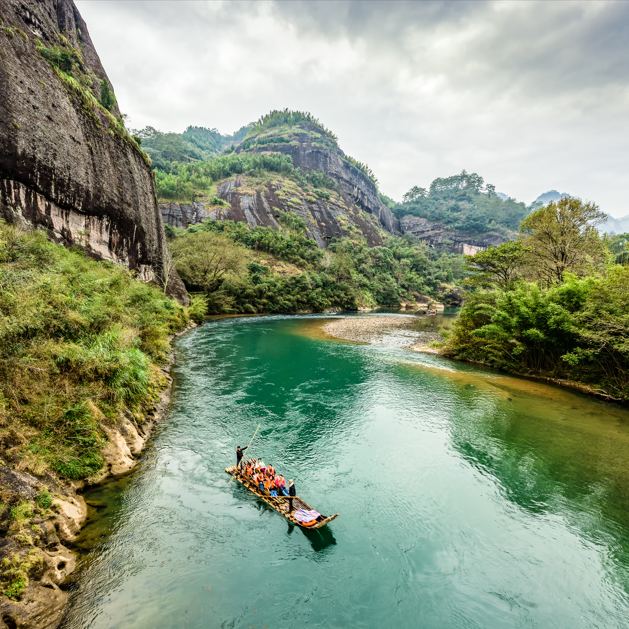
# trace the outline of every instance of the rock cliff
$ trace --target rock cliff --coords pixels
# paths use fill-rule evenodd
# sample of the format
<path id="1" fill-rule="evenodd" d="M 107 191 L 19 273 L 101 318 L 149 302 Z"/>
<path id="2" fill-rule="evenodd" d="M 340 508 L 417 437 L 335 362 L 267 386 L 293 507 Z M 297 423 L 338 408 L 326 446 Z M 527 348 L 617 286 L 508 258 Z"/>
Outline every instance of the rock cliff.
<path id="1" fill-rule="evenodd" d="M 0 216 L 8 221 L 46 230 L 51 238 L 68 245 L 79 245 L 96 257 L 121 264 L 137 272 L 143 280 L 162 281 L 169 258 L 149 160 L 139 149 L 118 118 L 115 100 L 108 111 L 97 102 L 102 79 L 107 78 L 85 24 L 72 0 L 0 0 L 0 210 Z M 183 284 L 175 274 L 170 277 L 169 292 L 184 302 L 188 300 Z"/>
<path id="2" fill-rule="evenodd" d="M 237 152 L 245 149 L 251 152 L 262 152 L 271 150 L 292 156 L 294 166 L 305 172 L 320 171 L 325 173 L 338 184 L 340 193 L 344 200 L 375 216 L 388 232 L 399 232 L 397 221 L 389 209 L 379 200 L 377 188 L 370 178 L 349 161 L 339 147 L 324 139 L 320 131 L 316 126 L 306 123 L 300 123 L 286 136 L 292 140 L 288 143 L 273 143 L 273 134 L 264 133 L 250 137 L 237 148 Z"/>
<path id="3" fill-rule="evenodd" d="M 261 183 L 244 175 L 238 175 L 218 183 L 216 198 L 222 200 L 222 204 L 197 202 L 189 204 L 177 203 L 159 203 L 164 222 L 173 226 L 186 228 L 207 218 L 214 220 L 231 220 L 235 222 L 245 222 L 251 226 L 280 227 L 278 220 L 281 212 L 292 212 L 304 220 L 307 226 L 307 236 L 315 240 L 320 248 L 325 248 L 331 238 L 346 236 L 354 233 L 363 235 L 370 246 L 383 245 L 383 226 L 374 215 L 363 211 L 341 194 L 331 191 L 328 199 L 322 199 L 301 188 L 288 178 L 275 177 L 269 182 Z"/>
<path id="4" fill-rule="evenodd" d="M 473 234 L 448 230 L 447 225 L 412 216 L 406 216 L 400 220 L 401 231 L 405 234 L 412 234 L 428 245 L 446 248 L 453 253 L 472 255 L 491 246 L 496 246 L 508 241 L 505 237 L 497 233 L 492 232 L 481 234 Z"/>
<path id="5" fill-rule="evenodd" d="M 279 212 L 294 212 L 306 222 L 308 236 L 316 241 L 321 248 L 326 247 L 331 238 L 361 233 L 371 246 L 382 245 L 384 233 L 400 233 L 398 221 L 380 200 L 374 182 L 350 161 L 336 144 L 327 139 L 318 127 L 304 122 L 288 128 L 284 128 L 250 136 L 236 148 L 236 153 L 280 153 L 291 157 L 293 165 L 302 173 L 321 172 L 330 178 L 336 186 L 335 190 L 322 191 L 298 184 L 293 178 L 277 175 L 262 181 L 241 174 L 218 182 L 214 199 L 186 204 L 169 202 L 159 203 L 164 222 L 176 227 L 187 227 L 204 219 L 241 221 L 253 226 L 278 226 Z"/>

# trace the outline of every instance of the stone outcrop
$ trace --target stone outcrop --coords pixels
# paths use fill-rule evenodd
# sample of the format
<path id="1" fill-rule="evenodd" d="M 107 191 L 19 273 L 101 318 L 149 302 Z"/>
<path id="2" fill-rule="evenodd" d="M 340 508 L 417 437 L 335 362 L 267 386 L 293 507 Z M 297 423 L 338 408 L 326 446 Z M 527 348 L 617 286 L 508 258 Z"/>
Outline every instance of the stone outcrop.
<path id="1" fill-rule="evenodd" d="M 164 269 L 170 268 L 162 220 L 156 200 L 154 181 L 147 159 L 130 138 L 117 118 L 98 105 L 94 97 L 106 75 L 91 40 L 86 26 L 72 0 L 0 0 L 0 217 L 27 227 L 45 229 L 54 241 L 83 247 L 94 257 L 112 261 L 136 271 L 142 279 L 161 282 Z M 81 77 L 93 83 L 92 89 L 55 68 L 42 57 L 41 45 L 50 50 L 58 46 L 80 57 Z M 185 303 L 188 298 L 180 278 L 172 275 L 169 291 Z"/>
<path id="2" fill-rule="evenodd" d="M 451 231 L 442 223 L 428 221 L 427 219 L 411 216 L 406 216 L 400 220 L 401 231 L 405 234 L 412 234 L 427 244 L 432 246 L 445 247 L 453 253 L 472 255 L 491 246 L 496 246 L 508 241 L 502 235 L 492 232 L 480 235 Z"/>
<path id="3" fill-rule="evenodd" d="M 231 220 L 237 222 L 245 222 L 251 226 L 279 227 L 280 212 L 293 212 L 306 222 L 308 237 L 314 239 L 321 248 L 325 248 L 331 238 L 346 236 L 359 231 L 371 246 L 383 244 L 382 233 L 385 227 L 376 216 L 362 209 L 350 201 L 342 193 L 330 192 L 330 199 L 316 198 L 304 191 L 291 180 L 278 178 L 272 183 L 252 187 L 245 176 L 239 175 L 217 184 L 217 197 L 224 202 L 220 205 L 197 202 L 189 204 L 177 203 L 159 203 L 164 222 L 173 226 L 186 228 L 208 218 L 215 220 Z"/>
<path id="4" fill-rule="evenodd" d="M 308 123 L 300 123 L 291 133 L 292 142 L 284 144 L 273 144 L 269 146 L 252 147 L 246 150 L 250 152 L 262 152 L 270 150 L 291 156 L 294 166 L 305 172 L 320 171 L 325 173 L 338 184 L 340 193 L 347 205 L 354 205 L 377 218 L 380 224 L 390 233 L 399 233 L 398 222 L 389 209 L 379 200 L 377 187 L 364 173 L 346 159 L 342 150 L 318 141 L 317 135 L 321 133 L 320 129 Z M 256 135 L 248 140 L 255 141 Z M 236 152 L 243 150 L 241 145 Z"/>
<path id="5" fill-rule="evenodd" d="M 323 249 L 331 238 L 361 233 L 371 246 L 382 245 L 384 233 L 400 234 L 399 223 L 388 208 L 380 201 L 377 188 L 368 176 L 348 160 L 340 148 L 332 143 L 317 126 L 307 123 L 299 123 L 288 131 L 290 142 L 274 142 L 273 134 L 265 133 L 264 138 L 253 135 L 236 148 L 236 153 L 280 153 L 290 156 L 294 166 L 304 173 L 315 171 L 323 172 L 336 183 L 336 191 L 325 190 L 317 196 L 313 192 L 296 185 L 293 179 L 277 176 L 263 186 L 250 182 L 246 176 L 233 177 L 218 184 L 216 197 L 225 203 L 161 203 L 160 208 L 164 222 L 175 227 L 187 227 L 209 218 L 215 220 L 232 220 L 236 222 L 245 222 L 251 226 L 278 227 L 279 212 L 294 212 L 306 222 L 308 237 L 314 239 Z M 286 140 L 285 132 L 277 131 L 282 140 Z"/>

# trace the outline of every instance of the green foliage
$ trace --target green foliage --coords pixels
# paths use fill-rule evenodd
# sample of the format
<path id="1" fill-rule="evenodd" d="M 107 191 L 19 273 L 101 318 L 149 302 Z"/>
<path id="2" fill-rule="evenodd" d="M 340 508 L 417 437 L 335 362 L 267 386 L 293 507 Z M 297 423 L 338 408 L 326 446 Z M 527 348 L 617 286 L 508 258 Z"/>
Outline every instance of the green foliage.
<path id="1" fill-rule="evenodd" d="M 520 231 L 525 236 L 528 252 L 529 264 L 536 279 L 547 284 L 561 282 L 566 272 L 571 272 L 584 276 L 593 266 L 602 264 L 605 258 L 604 243 L 596 227 L 607 220 L 607 216 L 592 202 L 584 203 L 577 198 L 565 197 L 556 202 L 552 201 L 546 206 L 534 211 L 523 221 Z"/>
<path id="2" fill-rule="evenodd" d="M 386 195 L 385 195 L 380 192 L 378 192 L 378 196 L 380 200 L 384 205 L 390 209 L 393 209 L 395 206 L 395 201 L 391 198 Z"/>
<path id="3" fill-rule="evenodd" d="M 221 152 L 239 142 L 247 133 L 249 126 L 242 127 L 239 131 L 230 136 L 220 134 L 217 129 L 189 126 L 182 134 L 174 133 L 164 133 L 148 126 L 141 130 L 133 130 L 134 137 L 138 137 L 145 149 L 151 156 L 154 168 L 167 173 L 176 170 L 177 163 L 186 163 L 210 160 Z"/>
<path id="4" fill-rule="evenodd" d="M 227 221 L 208 221 L 176 232 L 171 244 L 175 260 L 182 259 L 174 252 L 181 248 L 197 254 L 196 265 L 212 249 L 199 241 L 209 232 L 227 237 L 248 254 L 251 260 L 245 269 L 225 274 L 218 288 L 208 291 L 208 309 L 213 313 L 295 312 L 302 310 L 322 311 L 327 308 L 355 309 L 360 306 L 397 305 L 402 298 L 412 299 L 420 294 L 434 294 L 443 283 L 456 283 L 466 275 L 462 256 L 441 254 L 416 242 L 401 238 L 391 238 L 386 246 L 369 248 L 364 240 L 335 239 L 326 252 L 320 250 L 314 241 L 301 235 L 306 226 L 299 217 L 286 212 L 279 219 L 287 228 L 286 232 L 264 227 L 249 228 L 246 224 Z M 177 267 L 190 289 L 195 287 L 188 278 L 189 259 L 185 264 Z M 257 260 L 260 255 L 273 256 L 272 260 Z M 293 269 L 286 268 L 285 262 L 296 265 Z"/>
<path id="5" fill-rule="evenodd" d="M 100 103 L 106 110 L 110 111 L 116 106 L 116 101 L 112 91 L 106 78 L 101 80 L 100 97 Z"/>
<path id="6" fill-rule="evenodd" d="M 48 490 L 44 490 L 39 493 L 35 500 L 36 503 L 39 508 L 45 510 L 50 509 L 52 505 L 52 497 Z"/>
<path id="7" fill-rule="evenodd" d="M 208 313 L 209 304 L 207 296 L 203 294 L 196 294 L 191 297 L 191 303 L 187 310 L 190 317 L 195 323 L 200 324 L 204 322 L 206 314 Z"/>
<path id="8" fill-rule="evenodd" d="M 154 399 L 161 384 L 161 377 L 154 363 L 166 360 L 169 350 L 169 336 L 186 325 L 188 316 L 180 305 L 164 296 L 158 288 L 135 280 L 131 273 L 111 264 L 91 260 L 79 251 L 71 251 L 49 242 L 41 232 L 24 233 L 14 226 L 0 223 L 0 400 L 0 433 L 10 416 L 13 428 L 28 436 L 28 441 L 16 443 L 16 453 L 34 464 L 39 474 L 43 465 L 71 478 L 86 478 L 102 466 L 99 452 L 106 439 L 101 427 L 103 423 L 115 423 L 118 414 L 124 407 L 141 418 L 144 406 Z"/>
<path id="9" fill-rule="evenodd" d="M 199 225 L 192 226 L 188 229 L 188 233 L 196 233 L 206 231 L 225 234 L 235 242 L 251 250 L 268 253 L 282 260 L 304 267 L 315 264 L 322 258 L 323 254 L 314 241 L 300 234 L 290 233 L 285 233 L 269 228 L 258 226 L 250 229 L 247 224 L 241 222 L 237 223 L 230 221 L 212 221 L 208 220 Z"/>
<path id="10" fill-rule="evenodd" d="M 614 235 L 608 238 L 607 246 L 613 257 L 614 262 L 618 264 L 629 264 L 629 233 L 624 233 L 622 234 Z"/>
<path id="11" fill-rule="evenodd" d="M 83 72 L 85 70 L 83 64 L 82 56 L 80 51 L 70 46 L 64 47 L 57 45 L 49 48 L 42 46 L 37 46 L 37 51 L 51 64 L 67 74 L 71 74 L 76 64 Z"/>
<path id="12" fill-rule="evenodd" d="M 466 263 L 471 274 L 466 280 L 466 284 L 480 286 L 497 286 L 503 288 L 511 286 L 516 279 L 521 276 L 525 256 L 528 250 L 521 240 L 507 242 L 495 247 L 490 247 L 472 256 L 466 256 Z"/>
<path id="13" fill-rule="evenodd" d="M 302 234 L 307 230 L 307 225 L 305 221 L 297 215 L 291 212 L 284 212 L 280 211 L 279 214 L 278 221 L 285 227 L 290 231 L 294 232 L 298 234 Z"/>
<path id="14" fill-rule="evenodd" d="M 247 254 L 242 247 L 237 246 L 228 235 L 209 231 L 204 231 L 193 234 L 189 233 L 171 242 L 170 249 L 179 274 L 188 287 L 194 290 L 199 290 L 208 293 L 216 291 L 226 279 L 232 276 L 238 276 L 243 273 L 249 260 Z"/>
<path id="15" fill-rule="evenodd" d="M 29 574 L 34 568 L 43 564 L 43 558 L 41 554 L 34 550 L 32 550 L 25 556 L 15 553 L 10 557 L 5 557 L 0 564 L 2 570 L 0 576 L 0 582 L 2 586 L 3 593 L 10 599 L 16 601 L 20 600 L 29 583 Z"/>
<path id="16" fill-rule="evenodd" d="M 292 173 L 292 178 L 298 181 L 304 186 L 309 185 L 316 189 L 315 192 L 320 196 L 323 194 L 325 199 L 330 197 L 329 193 L 325 192 L 322 188 L 326 188 L 330 190 L 336 190 L 338 187 L 337 183 L 325 173 L 321 171 L 314 170 L 303 174 L 300 168 L 295 168 Z"/>
<path id="17" fill-rule="evenodd" d="M 293 111 L 286 108 L 283 110 L 274 110 L 269 113 L 262 116 L 252 125 L 248 133 L 248 137 L 276 127 L 286 126 L 291 127 L 306 123 L 315 127 L 336 144 L 338 140 L 337 136 L 333 132 L 328 129 L 317 119 L 308 112 Z"/>
<path id="18" fill-rule="evenodd" d="M 581 381 L 603 390 L 618 398 L 629 400 L 629 266 L 611 265 L 602 276 L 580 278 L 568 273 L 562 283 L 548 288 L 522 282 L 511 289 L 477 293 L 469 296 L 444 349 L 445 355 L 482 362 L 497 368 L 524 373 L 533 373 Z"/>
<path id="19" fill-rule="evenodd" d="M 533 211 L 522 224 L 523 239 L 486 250 L 467 259 L 478 272 L 470 281 L 480 285 L 492 285 L 498 289 L 491 291 L 470 295 L 443 349 L 446 355 L 482 362 L 505 370 L 539 374 L 584 382 L 618 399 L 629 400 L 629 267 L 625 265 L 621 250 L 611 259 L 595 226 L 607 218 L 594 204 L 567 197 Z M 622 238 L 607 241 L 608 246 L 621 248 L 627 240 Z M 526 278 L 535 279 L 538 283 L 526 283 Z"/>
<path id="20" fill-rule="evenodd" d="M 509 236 L 511 231 L 518 230 L 521 222 L 530 210 L 523 204 L 511 199 L 504 201 L 495 194 L 494 187 L 490 185 L 484 186 L 483 178 L 474 173 L 469 174 L 464 170 L 460 174 L 445 178 L 438 178 L 433 181 L 429 190 L 415 186 L 404 195 L 404 202 L 395 206 L 392 211 L 399 218 L 409 215 L 443 223 L 447 229 L 477 234 L 493 231 Z"/>
<path id="21" fill-rule="evenodd" d="M 289 174 L 294 171 L 291 156 L 258 154 L 231 154 L 220 156 L 208 161 L 185 164 L 180 163 L 172 164 L 169 172 L 159 170 L 155 173 L 158 198 L 167 199 L 193 201 L 199 191 L 212 191 L 216 182 L 236 174 L 259 175 L 270 172 Z"/>

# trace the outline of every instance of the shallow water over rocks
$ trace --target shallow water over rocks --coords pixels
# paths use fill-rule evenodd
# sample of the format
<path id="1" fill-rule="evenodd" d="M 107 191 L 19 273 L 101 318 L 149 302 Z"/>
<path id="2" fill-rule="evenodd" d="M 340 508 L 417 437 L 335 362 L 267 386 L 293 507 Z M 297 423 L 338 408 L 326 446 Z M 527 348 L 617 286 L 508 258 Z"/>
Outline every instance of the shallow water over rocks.
<path id="1" fill-rule="evenodd" d="M 629 607 L 629 412 L 564 390 L 401 349 L 334 341 L 313 332 L 317 316 L 233 318 L 210 321 L 179 340 L 173 411 L 157 433 L 136 473 L 90 493 L 100 516 L 86 528 L 80 543 L 84 553 L 64 629 L 208 627 L 244 628 L 335 627 L 389 628 L 628 627 Z M 340 517 L 320 532 L 295 529 L 223 472 L 233 461 L 236 444 L 245 447 L 259 422 L 263 423 L 252 450 L 295 481 L 299 495 L 325 515 L 339 511 Z"/>

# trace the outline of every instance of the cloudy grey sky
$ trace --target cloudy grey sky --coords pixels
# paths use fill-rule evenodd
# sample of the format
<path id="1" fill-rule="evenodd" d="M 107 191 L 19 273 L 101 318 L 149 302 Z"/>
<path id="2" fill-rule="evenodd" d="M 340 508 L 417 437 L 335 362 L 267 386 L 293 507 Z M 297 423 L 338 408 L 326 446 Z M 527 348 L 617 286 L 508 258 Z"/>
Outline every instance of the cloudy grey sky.
<path id="1" fill-rule="evenodd" d="M 615 217 L 629 213 L 629 2 L 613 1 L 400 2 L 268 1 L 143 1 L 76 0 L 114 87 L 122 111 L 130 115 L 132 127 L 150 125 L 164 131 L 183 131 L 189 124 L 216 128 L 227 134 L 274 108 L 308 110 L 338 134 L 342 150 L 370 166 L 379 178 L 382 191 L 398 200 L 413 184 L 427 187 L 435 177 L 452 175 L 464 169 L 479 173 L 499 190 L 527 203 L 551 188 L 594 201 Z"/>

